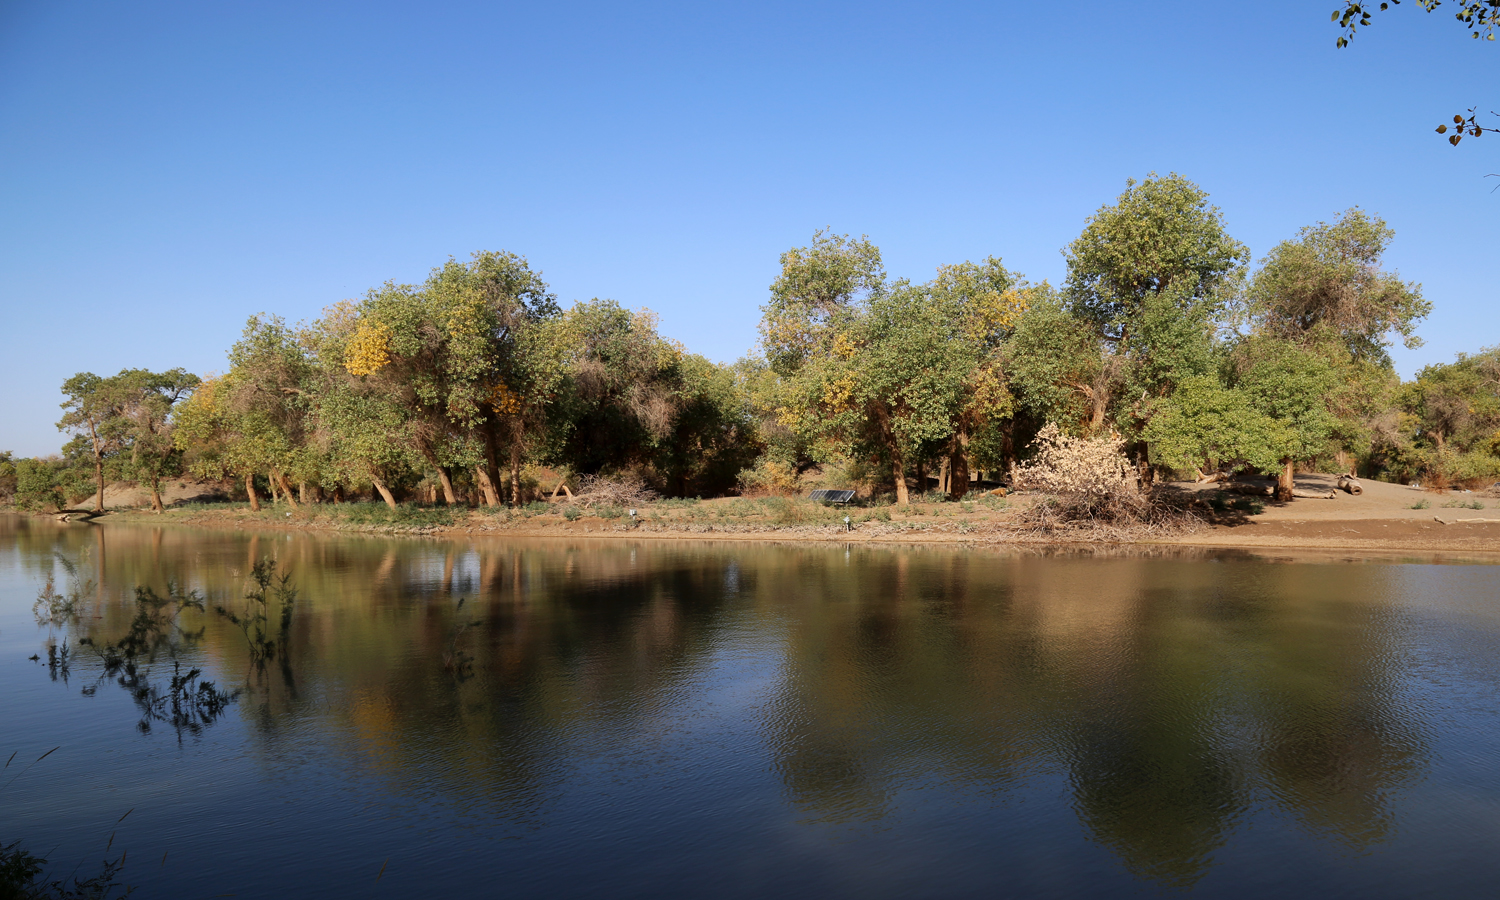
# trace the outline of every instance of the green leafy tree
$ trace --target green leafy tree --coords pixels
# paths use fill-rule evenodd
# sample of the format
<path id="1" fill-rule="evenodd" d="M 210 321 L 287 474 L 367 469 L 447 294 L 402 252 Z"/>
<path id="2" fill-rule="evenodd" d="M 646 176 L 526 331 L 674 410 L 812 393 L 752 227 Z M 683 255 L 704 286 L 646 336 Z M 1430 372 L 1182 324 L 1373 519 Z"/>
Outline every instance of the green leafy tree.
<path id="1" fill-rule="evenodd" d="M 73 433 L 84 440 L 91 456 L 97 490 L 96 510 L 104 511 L 105 468 L 107 460 L 122 449 L 126 440 L 126 423 L 121 413 L 121 398 L 113 381 L 86 372 L 77 374 L 64 382 L 62 391 L 66 398 L 62 406 L 65 412 L 57 426 L 59 430 Z"/>
<path id="2" fill-rule="evenodd" d="M 1500 347 L 1489 347 L 1475 354 L 1460 354 L 1454 363 L 1426 366 L 1412 382 L 1403 387 L 1400 403 L 1409 418 L 1411 446 L 1415 454 L 1410 467 L 1425 478 L 1454 482 L 1500 477 Z"/>
<path id="3" fill-rule="evenodd" d="M 477 364 L 466 356 L 478 353 L 484 329 L 478 304 L 444 296 L 444 302 L 413 286 L 389 283 L 368 293 L 359 310 L 359 327 L 352 342 L 347 370 L 365 381 L 371 391 L 401 408 L 405 434 L 419 456 L 438 477 L 446 504 L 458 503 L 452 479 L 453 470 L 468 468 L 479 463 L 479 446 L 472 440 L 471 427 L 478 413 L 475 378 L 464 370 Z M 464 341 L 470 331 L 476 339 Z"/>
<path id="4" fill-rule="evenodd" d="M 498 505 L 497 442 L 511 443 L 513 497 L 518 483 L 520 456 L 538 428 L 538 412 L 550 399 L 546 383 L 551 372 L 526 337 L 527 331 L 560 314 L 554 297 L 523 258 L 508 253 L 478 253 L 465 264 L 453 260 L 434 270 L 422 288 L 391 284 L 370 292 L 359 308 L 359 324 L 349 343 L 348 372 L 365 379 L 404 409 L 408 432 L 416 450 L 439 479 L 446 503 L 456 503 L 453 470 L 472 470 L 488 504 Z"/>
<path id="5" fill-rule="evenodd" d="M 770 288 L 771 299 L 763 309 L 761 332 L 763 347 L 773 370 L 783 375 L 795 372 L 810 356 L 825 355 L 840 322 L 856 305 L 879 296 L 885 289 L 885 272 L 879 249 L 862 235 L 859 239 L 831 234 L 826 229 L 815 233 L 811 246 L 789 250 L 780 256 L 781 272 Z"/>
<path id="6" fill-rule="evenodd" d="M 16 487 L 14 495 L 17 505 L 24 509 L 62 509 L 66 504 L 65 493 L 60 484 L 59 470 L 63 468 L 61 460 L 49 460 L 24 458 L 16 461 Z"/>
<path id="7" fill-rule="evenodd" d="M 927 288 L 935 305 L 955 311 L 957 329 L 977 358 L 963 391 L 967 401 L 956 418 L 954 433 L 945 450 L 946 489 L 953 498 L 963 498 L 970 483 L 969 462 L 972 456 L 983 468 L 1002 464 L 1011 453 L 1009 425 L 1015 410 L 1015 398 L 1007 383 L 1003 345 L 1013 334 L 1037 290 L 1026 283 L 1024 277 L 1007 269 L 999 258 L 988 257 L 979 263 L 970 262 L 941 266 Z"/>
<path id="8" fill-rule="evenodd" d="M 1102 427 L 1105 412 L 1123 400 L 1123 407 L 1114 411 L 1114 425 L 1133 444 L 1143 465 L 1147 457 L 1138 443 L 1155 401 L 1170 395 L 1182 379 L 1202 375 L 1211 368 L 1215 334 L 1226 325 L 1249 258 L 1247 248 L 1227 234 L 1221 214 L 1198 185 L 1176 174 L 1158 178 L 1154 173 L 1138 184 L 1131 180 L 1116 204 L 1102 207 L 1065 251 L 1069 271 L 1064 293 L 1070 314 L 1093 324 L 1102 343 L 1099 376 L 1093 381 L 1091 431 Z"/>
<path id="9" fill-rule="evenodd" d="M 250 316 L 239 340 L 229 351 L 230 371 L 206 382 L 176 411 L 174 441 L 187 456 L 188 468 L 202 478 L 241 478 L 252 509 L 260 508 L 254 477 L 265 474 L 274 496 L 283 496 L 293 508 L 297 503 L 290 482 L 291 475 L 304 482 L 319 477 L 320 459 L 311 444 L 312 365 L 298 335 L 277 316 Z"/>
<path id="10" fill-rule="evenodd" d="M 259 496 L 254 483 L 256 474 L 272 472 L 278 462 L 287 458 L 291 451 L 272 421 L 258 411 L 244 409 L 239 403 L 245 392 L 236 373 L 207 380 L 177 411 L 174 443 L 186 456 L 188 469 L 201 479 L 241 478 L 252 509 L 260 510 Z"/>
<path id="11" fill-rule="evenodd" d="M 737 474 L 751 465 L 764 448 L 758 435 L 749 397 L 741 385 L 734 368 L 717 364 L 698 354 L 685 354 L 678 365 L 678 407 L 671 434 L 654 458 L 653 464 L 663 484 L 678 496 L 710 496 L 725 493 L 735 486 Z"/>
<path id="12" fill-rule="evenodd" d="M 1273 472 L 1282 466 L 1277 451 L 1282 436 L 1276 422 L 1256 407 L 1250 394 L 1225 386 L 1216 375 L 1202 375 L 1186 378 L 1171 396 L 1158 402 L 1159 407 L 1146 426 L 1144 436 L 1150 448 L 1151 462 L 1179 471 L 1252 468 Z"/>
<path id="13" fill-rule="evenodd" d="M 310 439 L 323 462 L 325 484 L 338 490 L 371 487 L 390 508 L 397 507 L 394 490 L 423 461 L 415 449 L 409 408 L 386 390 L 384 381 L 367 377 L 384 367 L 389 358 L 388 333 L 380 324 L 361 317 L 361 309 L 351 302 L 334 305 L 302 333 L 302 342 L 308 347 L 311 367 L 309 398 L 312 404 Z"/>
<path id="14" fill-rule="evenodd" d="M 773 283 L 760 330 L 770 370 L 758 376 L 752 392 L 758 406 L 776 413 L 761 429 L 783 456 L 793 446 L 826 464 L 842 459 L 891 474 L 899 504 L 909 503 L 908 475 L 925 482 L 924 466 L 933 459 L 943 459 L 952 489 L 961 494 L 968 486 L 968 462 L 973 450 L 993 451 L 998 424 L 1009 419 L 1014 403 L 1004 379 L 1002 345 L 1015 328 L 1031 296 L 1023 280 L 995 258 L 941 267 L 932 282 L 920 286 L 903 281 L 887 286 L 879 250 L 866 239 L 817 233 L 811 246 L 791 250 L 781 256 L 782 272 Z"/>
<path id="15" fill-rule="evenodd" d="M 312 401 L 309 395 L 312 366 L 300 335 L 277 316 L 252 316 L 229 355 L 230 371 L 223 385 L 230 412 L 240 419 L 242 432 L 251 444 L 246 460 L 258 456 L 259 470 L 266 474 L 275 495 L 280 494 L 294 509 L 297 503 L 290 480 L 306 483 L 320 479 L 320 458 L 310 443 Z"/>
<path id="16" fill-rule="evenodd" d="M 1241 343 L 1234 354 L 1232 386 L 1245 396 L 1254 410 L 1267 417 L 1275 427 L 1268 432 L 1267 453 L 1276 458 L 1280 470 L 1276 492 L 1278 500 L 1287 501 L 1293 497 L 1295 468 L 1298 463 L 1312 460 L 1327 451 L 1335 422 L 1327 407 L 1327 398 L 1337 385 L 1337 374 L 1324 356 L 1288 341 L 1272 337 L 1255 336 Z"/>
<path id="17" fill-rule="evenodd" d="M 1064 250 L 1069 270 L 1065 293 L 1071 312 L 1096 324 L 1103 338 L 1113 343 L 1127 340 L 1144 315 L 1149 298 L 1171 295 L 1179 307 L 1206 306 L 1212 316 L 1229 300 L 1250 256 L 1245 246 L 1227 235 L 1220 211 L 1208 203 L 1208 195 L 1198 185 L 1174 173 L 1160 178 L 1153 173 L 1138 185 L 1132 178 L 1114 206 L 1104 206 L 1088 221 L 1081 235 Z"/>
<path id="18" fill-rule="evenodd" d="M 1422 296 L 1421 287 L 1383 269 L 1380 262 L 1395 233 L 1383 219 L 1356 208 L 1348 210 L 1332 223 L 1321 223 L 1301 229 L 1296 239 L 1279 243 L 1262 262 L 1247 294 L 1253 329 L 1308 346 L 1329 339 L 1342 345 L 1351 359 L 1367 359 L 1388 364 L 1390 335 L 1399 335 L 1405 347 L 1421 346 L 1414 329 L 1431 311 L 1433 305 Z"/>
<path id="19" fill-rule="evenodd" d="M 11 451 L 0 451 L 0 502 L 8 502 L 12 500 L 15 494 L 17 478 L 16 462 Z"/>
<path id="20" fill-rule="evenodd" d="M 1323 356 L 1337 373 L 1337 384 L 1326 400 L 1336 421 L 1334 433 L 1341 465 L 1348 467 L 1350 456 L 1369 459 L 1375 438 L 1392 406 L 1397 379 L 1388 349 L 1395 337 L 1408 347 L 1421 345 L 1415 328 L 1431 312 L 1431 303 L 1422 296 L 1421 287 L 1383 269 L 1381 261 L 1394 233 L 1381 218 L 1352 208 L 1331 223 L 1320 223 L 1302 229 L 1295 239 L 1280 243 L 1265 257 L 1247 292 L 1249 323 L 1254 333 L 1288 341 Z"/>
<path id="21" fill-rule="evenodd" d="M 141 370 L 126 370 L 107 378 L 88 373 L 77 374 L 63 383 L 65 414 L 58 424 L 59 430 L 75 433 L 90 455 L 97 489 L 97 509 L 104 511 L 105 466 L 112 466 L 120 475 L 143 481 L 151 487 L 154 508 L 161 510 L 159 481 L 175 464 L 174 447 L 168 419 L 174 404 L 198 385 L 198 379 L 180 368 L 162 374 Z"/>
<path id="22" fill-rule="evenodd" d="M 900 281 L 870 300 L 865 307 L 841 318 L 829 341 L 829 353 L 809 358 L 789 381 L 788 405 L 783 408 L 783 421 L 811 438 L 825 458 L 833 454 L 846 455 L 886 468 L 893 480 L 898 504 L 909 504 L 907 478 L 915 462 L 947 447 L 955 436 L 957 420 L 968 404 L 965 388 L 978 363 L 977 345 L 962 338 L 959 310 L 951 303 L 937 302 L 927 288 Z"/>
<path id="23" fill-rule="evenodd" d="M 1036 291 L 1004 347 L 1004 368 L 1019 409 L 1037 428 L 1050 421 L 1067 433 L 1075 435 L 1096 435 L 1104 432 L 1112 401 L 1120 386 L 1123 356 L 1106 351 L 1093 323 L 1070 313 L 1057 293 L 1048 288 Z"/>
<path id="24" fill-rule="evenodd" d="M 657 320 L 653 312 L 626 310 L 613 300 L 595 300 L 576 304 L 565 312 L 555 338 L 560 342 L 566 381 L 558 387 L 562 395 L 554 422 L 554 460 L 585 474 L 633 469 L 654 469 L 658 458 L 669 447 L 688 399 L 684 391 L 684 368 L 688 355 L 680 345 L 662 338 L 657 331 Z"/>
<path id="25" fill-rule="evenodd" d="M 125 436 L 129 449 L 127 470 L 131 478 L 149 487 L 153 511 L 161 512 L 164 508 L 160 490 L 161 479 L 181 473 L 181 454 L 174 441 L 173 407 L 201 384 L 199 377 L 179 368 L 158 374 L 147 370 L 126 370 L 116 377 L 121 398 L 120 413 L 125 420 Z"/>
<path id="26" fill-rule="evenodd" d="M 432 272 L 424 291 L 440 313 L 447 343 L 439 367 L 443 372 L 442 406 L 448 421 L 482 450 L 482 462 L 474 466 L 475 478 L 489 506 L 499 505 L 500 482 L 499 461 L 501 449 L 507 447 L 511 503 L 520 503 L 520 472 L 525 456 L 543 443 L 562 371 L 555 324 L 562 314 L 555 297 L 523 257 L 503 252 L 481 252 L 465 264 L 452 260 Z"/>

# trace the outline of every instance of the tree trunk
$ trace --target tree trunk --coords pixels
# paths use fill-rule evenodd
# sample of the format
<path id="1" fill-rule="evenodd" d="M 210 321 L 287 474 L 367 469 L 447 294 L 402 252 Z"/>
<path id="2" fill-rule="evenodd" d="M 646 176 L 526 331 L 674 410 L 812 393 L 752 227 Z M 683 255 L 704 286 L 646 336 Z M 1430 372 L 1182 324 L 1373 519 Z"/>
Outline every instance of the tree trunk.
<path id="1" fill-rule="evenodd" d="M 493 508 L 497 507 L 499 503 L 495 487 L 487 471 L 487 465 L 475 466 L 475 479 L 486 506 Z"/>
<path id="2" fill-rule="evenodd" d="M 282 492 L 290 507 L 295 511 L 298 507 L 288 477 L 283 473 L 279 473 L 278 478 Z"/>
<path id="3" fill-rule="evenodd" d="M 164 510 L 164 505 L 159 490 L 159 486 L 158 479 L 152 478 L 149 482 L 153 512 L 162 513 Z"/>
<path id="4" fill-rule="evenodd" d="M 457 501 L 450 476 L 446 468 L 441 466 L 436 466 L 446 505 L 451 506 L 456 505 Z"/>
<path id="5" fill-rule="evenodd" d="M 1294 476 L 1294 462 L 1289 459 L 1283 461 L 1283 466 L 1279 476 L 1275 494 L 1275 499 L 1280 502 L 1287 502 L 1293 499 L 1293 493 L 1295 489 Z"/>
<path id="6" fill-rule="evenodd" d="M 958 446 L 948 459 L 949 479 L 948 493 L 955 500 L 961 499 L 968 493 L 970 485 L 970 477 L 967 465 L 967 459 L 962 446 Z"/>
<path id="7" fill-rule="evenodd" d="M 904 461 L 899 452 L 893 449 L 892 456 L 892 470 L 894 478 L 897 502 L 899 506 L 908 506 L 910 501 L 906 481 Z"/>
<path id="8" fill-rule="evenodd" d="M 97 493 L 96 511 L 100 513 L 104 512 L 104 493 L 105 487 L 102 463 L 102 450 L 93 419 L 91 417 L 88 421 L 96 471 Z"/>
<path id="9" fill-rule="evenodd" d="M 102 459 L 96 456 L 95 461 L 97 488 L 97 496 L 96 509 L 100 512 L 104 512 L 104 496 L 105 486 L 102 465 Z"/>
<path id="10" fill-rule="evenodd" d="M 388 488 L 377 476 L 370 475 L 372 483 L 389 508 L 393 510 L 398 508 L 395 500 Z"/>
<path id="11" fill-rule="evenodd" d="M 278 504 L 280 500 L 277 479 L 275 473 L 268 473 L 268 487 L 271 497 L 272 505 Z"/>
<path id="12" fill-rule="evenodd" d="M 245 480 L 245 487 L 250 505 L 251 511 L 259 511 L 261 507 L 254 485 L 254 474 L 248 473 L 244 476 Z"/>
<path id="13" fill-rule="evenodd" d="M 497 506 L 501 504 L 502 480 L 499 470 L 495 435 L 491 427 L 488 425 L 482 429 L 485 458 L 483 463 L 486 477 L 496 501 L 491 506 Z"/>
<path id="14" fill-rule="evenodd" d="M 1149 452 L 1143 444 L 1137 451 L 1137 464 L 1139 485 L 1144 489 L 1149 489 L 1154 485 L 1155 477 L 1155 468 L 1149 461 Z"/>
<path id="15" fill-rule="evenodd" d="M 519 440 L 513 439 L 511 443 L 510 456 L 511 504 L 515 508 L 521 506 L 520 483 L 520 476 L 522 461 L 522 452 Z"/>

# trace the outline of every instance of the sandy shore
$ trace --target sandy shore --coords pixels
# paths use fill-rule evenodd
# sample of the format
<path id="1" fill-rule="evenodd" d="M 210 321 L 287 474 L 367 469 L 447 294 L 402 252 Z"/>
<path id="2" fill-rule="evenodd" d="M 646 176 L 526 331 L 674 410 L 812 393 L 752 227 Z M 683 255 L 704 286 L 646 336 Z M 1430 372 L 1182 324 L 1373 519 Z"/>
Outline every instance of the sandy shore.
<path id="1" fill-rule="evenodd" d="M 1018 527 L 1015 515 L 1035 497 L 1011 497 L 1003 504 L 916 504 L 908 508 L 849 509 L 852 528 L 846 531 L 838 512 L 826 512 L 835 519 L 797 524 L 745 513 L 746 501 L 729 498 L 690 504 L 654 503 L 643 508 L 639 523 L 584 515 L 571 520 L 558 513 L 522 516 L 487 510 L 454 511 L 451 524 L 359 524 L 329 516 L 319 506 L 277 507 L 253 513 L 243 506 L 170 509 L 162 516 L 134 509 L 110 513 L 106 520 L 136 523 L 173 523 L 216 528 L 336 531 L 444 536 L 481 535 L 539 538 L 577 537 L 682 540 L 870 543 L 1017 544 L 1127 544 L 1233 548 L 1500 555 L 1500 497 L 1492 493 L 1433 492 L 1414 487 L 1365 481 L 1358 496 L 1336 491 L 1333 499 L 1298 499 L 1286 504 L 1266 502 L 1259 511 L 1227 514 L 1188 530 L 1165 533 L 1149 531 L 1102 533 L 1085 530 L 1037 534 Z M 1325 475 L 1298 475 L 1299 488 L 1332 490 L 1336 478 Z M 1214 486 L 1178 484 L 1171 487 L 1207 498 L 1218 492 Z M 190 485 L 169 492 L 181 493 L 191 493 Z"/>

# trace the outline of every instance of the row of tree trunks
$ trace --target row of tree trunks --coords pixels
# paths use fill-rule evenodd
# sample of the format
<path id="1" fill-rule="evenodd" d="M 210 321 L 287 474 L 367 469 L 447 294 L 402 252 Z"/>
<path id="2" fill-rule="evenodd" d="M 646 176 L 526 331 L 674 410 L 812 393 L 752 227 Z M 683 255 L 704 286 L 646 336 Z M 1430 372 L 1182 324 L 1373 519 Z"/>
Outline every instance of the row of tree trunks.
<path id="1" fill-rule="evenodd" d="M 966 456 L 962 448 L 967 442 L 959 443 L 959 439 L 955 439 L 955 449 L 947 456 L 940 459 L 937 477 L 937 492 L 956 500 L 965 497 L 971 486 L 971 479 Z M 919 494 L 925 493 L 927 488 L 925 467 L 919 467 L 916 476 Z M 903 489 L 898 487 L 898 502 Z M 893 477 L 897 477 L 893 467 Z"/>
<path id="2" fill-rule="evenodd" d="M 284 500 L 295 510 L 301 504 L 322 502 L 321 488 L 300 481 L 295 492 L 286 473 L 272 472 L 266 477 L 273 505 Z M 498 460 L 491 454 L 483 466 L 476 467 L 474 473 L 479 496 L 469 495 L 470 505 L 476 505 L 481 500 L 489 508 L 496 508 L 504 504 L 501 494 Z M 521 488 L 520 479 L 523 457 L 519 447 L 513 447 L 509 459 L 510 502 L 511 506 L 519 506 L 521 501 Z M 442 496 L 447 505 L 457 505 L 458 497 L 449 473 L 438 466 Z M 245 474 L 244 486 L 252 511 L 261 510 L 260 498 L 255 487 L 253 474 Z M 393 509 L 397 504 L 389 487 L 377 477 L 371 475 L 371 482 L 380 497 Z M 159 512 L 165 509 L 157 486 L 154 482 L 151 486 L 153 509 Z M 342 489 L 335 489 L 332 502 L 343 502 Z M 438 490 L 434 488 L 428 502 L 436 502 Z"/>

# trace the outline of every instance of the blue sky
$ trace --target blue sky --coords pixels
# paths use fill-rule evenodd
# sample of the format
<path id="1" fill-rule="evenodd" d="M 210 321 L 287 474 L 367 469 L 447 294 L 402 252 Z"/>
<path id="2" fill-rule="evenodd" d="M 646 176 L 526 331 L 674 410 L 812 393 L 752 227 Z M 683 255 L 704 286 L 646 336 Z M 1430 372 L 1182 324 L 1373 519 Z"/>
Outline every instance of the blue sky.
<path id="1" fill-rule="evenodd" d="M 0 4 L 0 444 L 25 456 L 57 451 L 60 382 L 81 369 L 109 375 L 125 367 L 219 371 L 248 314 L 266 311 L 297 321 L 387 280 L 415 282 L 448 257 L 499 248 L 526 255 L 564 302 L 603 296 L 660 313 L 662 332 L 721 362 L 748 353 L 778 255 L 823 227 L 873 238 L 893 275 L 925 280 L 939 264 L 996 255 L 1034 280 L 1062 281 L 1062 247 L 1133 177 L 1177 171 L 1201 184 L 1257 258 L 1298 229 L 1356 205 L 1384 216 L 1398 233 L 1386 262 L 1423 286 L 1437 310 L 1424 326 L 1425 348 L 1395 353 L 1402 374 L 1499 341 L 1493 250 L 1500 200 L 1486 174 L 1500 171 L 1500 135 L 1451 148 L 1431 130 L 1461 108 L 1497 109 L 1497 43 L 1470 40 L 1449 14 L 1402 4 L 1337 51 L 1332 0 L 1084 4 L 990 3 L 499 4 L 465 3 L 123 3 L 10 0 Z"/>

